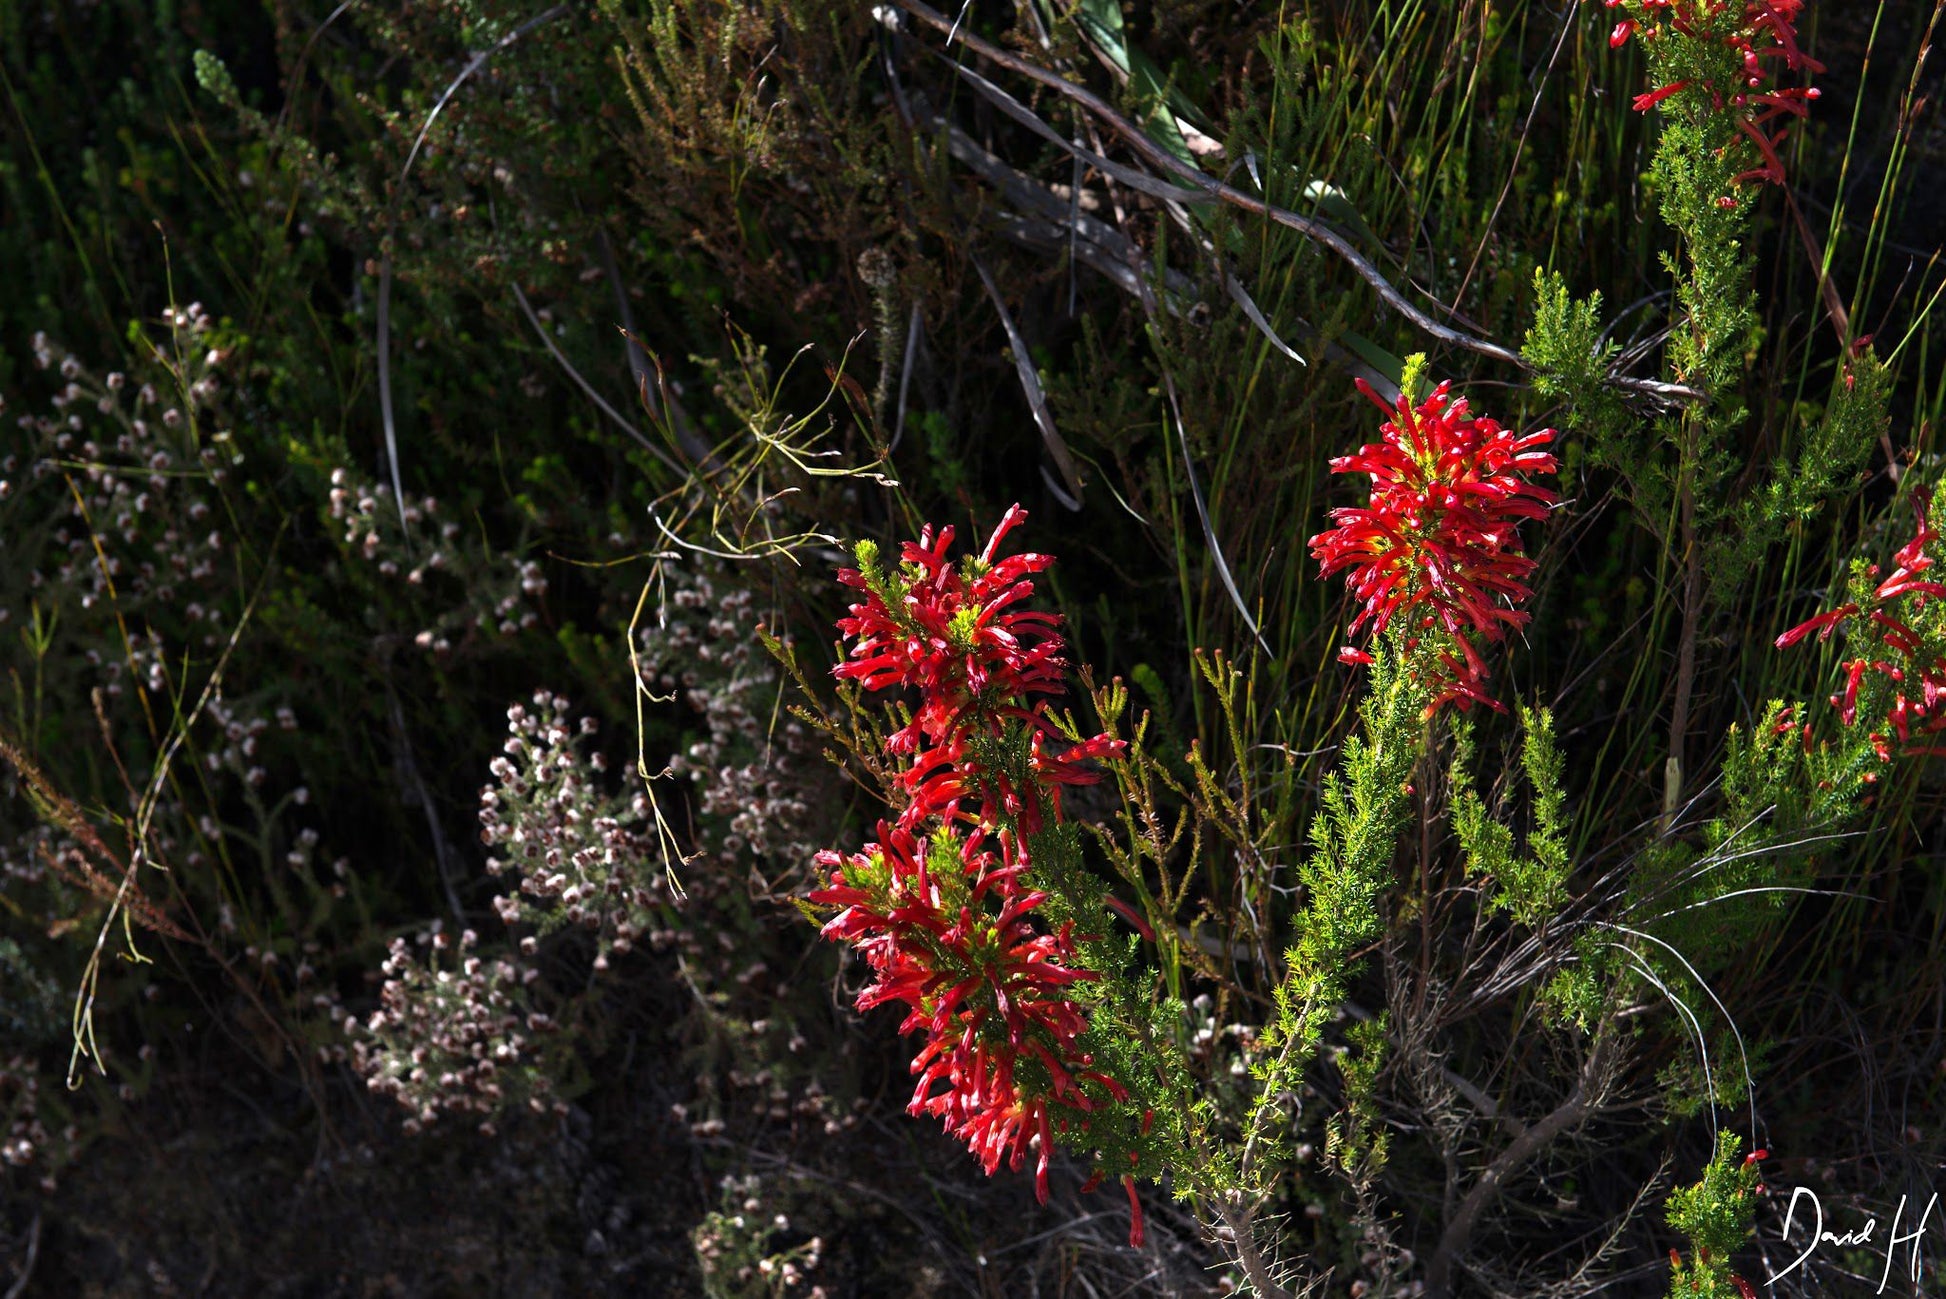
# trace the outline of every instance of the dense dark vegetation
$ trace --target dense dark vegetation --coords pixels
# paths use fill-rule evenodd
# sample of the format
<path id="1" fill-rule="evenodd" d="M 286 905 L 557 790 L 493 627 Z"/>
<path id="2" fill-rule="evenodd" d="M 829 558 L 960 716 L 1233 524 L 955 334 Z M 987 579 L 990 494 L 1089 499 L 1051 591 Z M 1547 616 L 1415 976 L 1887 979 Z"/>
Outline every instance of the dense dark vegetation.
<path id="1" fill-rule="evenodd" d="M 1650 85 L 1643 39 L 1611 47 L 1609 9 L 1525 0 L 1370 0 L 1266 6 L 1199 0 L 979 0 L 945 22 L 834 0 L 0 1 L 0 1283 L 6 1295 L 1205 1295 L 1247 1286 L 1251 1216 L 1148 1188 L 1148 1241 L 1131 1250 L 1119 1195 L 1077 1195 L 1085 1167 L 1062 1163 L 1049 1204 L 912 1117 L 896 1016 L 851 1010 L 864 975 L 795 905 L 884 812 L 828 669 L 851 543 L 896 544 L 930 520 L 982 538 L 1012 501 L 1029 508 L 1022 545 L 1059 556 L 1034 598 L 1066 616 L 1071 658 L 1148 710 L 1163 869 L 1184 886 L 1156 926 L 1154 993 L 1218 1133 L 1235 1134 L 1311 893 L 1296 873 L 1370 681 L 1336 660 L 1353 608 L 1306 545 L 1357 492 L 1328 463 L 1378 436 L 1354 377 L 1396 393 L 1412 355 L 1511 428 L 1557 427 L 1559 507 L 1527 530 L 1532 622 L 1492 653 L 1492 691 L 1517 710 L 1422 726 L 1379 896 L 1265 1169 L 1239 1173 L 1270 1262 L 1337 1295 L 1670 1293 L 1669 1250 L 1712 1238 L 1664 1207 L 1733 1132 L 1771 1150 L 1753 1243 L 1731 1224 L 1743 1276 L 1780 1271 L 1781 1188 L 1810 1185 L 1848 1226 L 1931 1189 L 1946 1151 L 1946 792 L 1936 754 L 1877 759 L 1831 707 L 1845 642 L 1773 645 L 1913 536 L 1911 491 L 1941 478 L 1946 137 L 1931 3 L 1813 4 L 1796 24 L 1822 93 L 1783 144 L 1784 184 L 1748 184 L 1731 294 L 1681 297 L 1701 235 L 1671 219 L 1656 151 L 1675 119 L 1630 108 Z M 1369 268 L 1238 201 L 1168 192 L 1170 160 L 1329 228 Z M 1827 1250 L 1777 1293 L 1865 1293 L 1884 1253 Z M 1560 846 L 1559 892 L 1531 912 L 1489 901 L 1541 842 Z M 1795 700 L 1824 757 L 1775 756 L 1776 700 Z M 1113 783 L 1069 791 L 1075 821 L 1113 823 Z M 1555 768 L 1532 745 L 1536 708 L 1551 709 Z M 1702 375 L 1703 400 L 1653 387 Z"/>

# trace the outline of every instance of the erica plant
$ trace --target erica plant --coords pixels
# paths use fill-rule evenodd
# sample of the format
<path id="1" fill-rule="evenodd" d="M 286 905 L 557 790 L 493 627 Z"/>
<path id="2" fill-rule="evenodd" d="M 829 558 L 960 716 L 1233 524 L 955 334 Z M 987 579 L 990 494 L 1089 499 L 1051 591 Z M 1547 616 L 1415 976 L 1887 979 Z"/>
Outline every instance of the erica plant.
<path id="1" fill-rule="evenodd" d="M 1713 625 L 1771 546 L 1818 515 L 1828 501 L 1848 487 L 1884 428 L 1886 371 L 1864 337 L 1857 337 L 1840 292 L 1827 277 L 1820 281 L 1824 312 L 1841 348 L 1824 412 L 1784 454 L 1772 454 L 1752 431 L 1750 403 L 1767 415 L 1774 396 L 1749 381 L 1762 350 L 1753 233 L 1758 198 L 1771 183 L 1784 191 L 1786 134 L 1793 121 L 1807 117 L 1819 91 L 1803 83 L 1823 67 L 1803 51 L 1796 29 L 1801 0 L 1607 0 L 1616 17 L 1609 45 L 1641 51 L 1647 73 L 1632 108 L 1654 116 L 1653 158 L 1643 180 L 1674 242 L 1660 256 L 1674 293 L 1661 357 L 1665 378 L 1658 409 L 1619 402 L 1607 386 L 1608 371 L 1624 353 L 1604 332 L 1599 294 L 1574 302 L 1562 275 L 1540 273 L 1536 318 L 1523 350 L 1541 397 L 1560 403 L 1562 424 L 1577 431 L 1588 467 L 1616 474 L 1640 524 L 1681 562 L 1680 581 L 1670 587 L 1679 615 L 1663 774 L 1662 829 L 1669 828 L 1692 791 L 1698 676 L 1707 671 Z M 1800 240 L 1814 267 L 1826 262 L 1809 225 L 1793 210 Z"/>
<path id="2" fill-rule="evenodd" d="M 1829 698 L 1847 728 L 1854 726 L 1861 711 L 1878 720 L 1867 736 L 1880 762 L 1891 760 L 1894 742 L 1909 756 L 1946 754 L 1946 749 L 1926 741 L 1946 729 L 1946 632 L 1940 625 L 1937 601 L 1946 598 L 1946 585 L 1926 574 L 1936 563 L 1928 548 L 1940 541 L 1939 519 L 1929 516 L 1933 496 L 1923 490 L 1912 493 L 1912 504 L 1917 517 L 1915 535 L 1894 555 L 1895 570 L 1883 577 L 1878 565 L 1858 560 L 1852 567 L 1846 601 L 1782 633 L 1775 644 L 1784 649 L 1815 633 L 1821 642 L 1844 627 L 1853 654 L 1842 662 L 1843 685 Z M 1876 773 L 1866 772 L 1866 781 L 1876 780 Z"/>
<path id="3" fill-rule="evenodd" d="M 907 1111 L 936 1117 L 993 1172 L 1034 1162 L 1036 1194 L 1045 1202 L 1054 1145 L 1063 1140 L 1095 1165 L 1087 1189 L 1118 1176 L 1130 1195 L 1132 1245 L 1144 1236 L 1135 1175 L 1148 1173 L 1141 1148 L 1154 1117 L 1131 1099 L 1131 1081 L 1104 1058 L 1086 990 L 1103 976 L 1086 965 L 1084 948 L 1100 938 L 1101 910 L 1043 858 L 1071 858 L 1076 841 L 1063 830 L 1062 790 L 1101 779 L 1089 762 L 1122 753 L 1125 742 L 1104 734 L 1074 744 L 1065 740 L 1046 710 L 1063 691 L 1067 663 L 1057 615 L 1026 608 L 1037 575 L 1054 561 L 1041 553 L 1000 557 L 1000 546 L 1027 512 L 1010 507 L 982 550 L 955 563 L 949 556 L 954 530 L 925 528 L 889 568 L 869 541 L 857 547 L 858 567 L 840 572 L 840 581 L 861 595 L 838 625 L 850 648 L 834 675 L 869 692 L 906 690 L 884 744 L 897 818 L 879 823 L 876 840 L 855 854 L 822 853 L 831 881 L 810 900 L 842 909 L 822 927 L 825 936 L 853 944 L 874 976 L 857 1000 L 860 1010 L 895 1002 L 907 1008 L 901 1030 L 924 1035 L 911 1067 L 918 1080 Z"/>
<path id="4" fill-rule="evenodd" d="M 1800 76 L 1824 71 L 1823 65 L 1804 54 L 1798 42 L 1794 24 L 1804 8 L 1800 0 L 1607 0 L 1607 6 L 1624 14 L 1611 33 L 1610 44 L 1619 48 L 1639 33 L 1648 54 L 1657 85 L 1632 101 L 1639 112 L 1664 104 L 1694 121 L 1716 119 L 1725 130 L 1739 133 L 1758 156 L 1755 164 L 1733 175 L 1732 187 L 1748 181 L 1784 183 L 1784 168 L 1779 151 L 1793 119 L 1807 118 L 1809 104 L 1820 94 L 1815 88 L 1777 84 L 1779 73 Z M 1733 192 L 1718 196 L 1719 206 L 1736 207 Z"/>
<path id="5" fill-rule="evenodd" d="M 1330 462 L 1332 473 L 1363 473 L 1372 479 L 1369 504 L 1332 510 L 1333 528 L 1310 539 L 1323 577 L 1346 571 L 1348 592 L 1360 606 L 1348 630 L 1380 636 L 1398 619 L 1406 652 L 1428 665 L 1423 674 L 1432 693 L 1428 710 L 1452 700 L 1462 711 L 1476 701 L 1506 711 L 1484 691 L 1488 670 L 1475 642 L 1496 643 L 1529 619 L 1519 606 L 1533 594 L 1526 581 L 1537 564 L 1522 552 L 1518 524 L 1542 517 L 1557 497 L 1528 478 L 1557 470 L 1555 456 L 1541 449 L 1555 436 L 1550 428 L 1521 436 L 1486 417 L 1471 416 L 1466 398 L 1453 398 L 1446 382 L 1416 405 L 1404 394 L 1389 404 L 1361 379 L 1357 387 L 1387 415 L 1379 441 Z M 1340 659 L 1368 666 L 1374 659 L 1365 649 L 1345 647 Z"/>

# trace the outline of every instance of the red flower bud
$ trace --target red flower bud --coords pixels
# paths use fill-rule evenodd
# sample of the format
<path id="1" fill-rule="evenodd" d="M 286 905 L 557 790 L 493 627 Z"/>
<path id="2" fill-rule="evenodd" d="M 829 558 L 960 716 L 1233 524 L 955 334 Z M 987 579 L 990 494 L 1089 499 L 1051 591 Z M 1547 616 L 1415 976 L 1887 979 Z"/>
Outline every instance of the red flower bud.
<path id="1" fill-rule="evenodd" d="M 1633 100 L 1633 108 L 1639 112 L 1645 112 L 1688 87 L 1691 83 L 1686 80 L 1680 80 L 1660 87 L 1646 94 L 1638 96 Z"/>

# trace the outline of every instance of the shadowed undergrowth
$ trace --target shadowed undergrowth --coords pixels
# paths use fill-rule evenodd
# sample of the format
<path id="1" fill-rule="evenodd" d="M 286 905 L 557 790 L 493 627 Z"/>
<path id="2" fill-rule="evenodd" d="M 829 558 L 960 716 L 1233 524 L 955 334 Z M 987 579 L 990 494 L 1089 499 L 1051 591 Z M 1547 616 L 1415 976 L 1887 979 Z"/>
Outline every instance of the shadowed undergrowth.
<path id="1" fill-rule="evenodd" d="M 1946 647 L 1924 582 L 1945 392 L 1936 5 L 1809 5 L 1753 89 L 1733 39 L 1785 7 L 1648 7 L 1374 0 L 1243 8 L 1193 0 L 854 5 L 795 0 L 28 6 L 0 4 L 0 1280 L 15 1294 L 946 1294 L 1723 1295 L 1782 1270 L 1788 1188 L 1815 1187 L 1832 1222 L 1886 1213 L 1939 1163 L 1940 783 L 1925 677 Z M 1084 1105 L 1024 1066 L 1075 1128 L 1010 1144 L 1049 1194 L 907 1114 L 914 1040 L 853 1002 L 886 972 L 814 893 L 886 817 L 921 835 L 1006 830 L 1042 899 L 1005 920 L 1088 977 L 1058 995 L 1098 1033 Z M 832 675 L 855 562 L 901 605 L 898 546 L 931 522 L 983 540 L 1014 501 L 1028 508 L 1008 547 L 1052 556 L 1019 606 L 1064 619 L 1060 701 L 924 732 L 963 789 L 887 741 L 937 684 L 877 696 Z M 1382 635 L 1351 509 L 1385 510 L 1376 444 L 1420 418 L 1452 441 L 1554 432 L 1522 506 L 1434 540 L 1490 557 L 1432 597 L 1414 550 L 1397 624 Z M 1871 1260 L 1822 1251 L 1778 1293 L 1844 1293 Z M 1147 1219 L 1139 1248 L 1117 1185 L 1126 1166 Z M 1494 432 L 1427 404 L 1445 382 Z M 1408 444 L 1388 473 L 1448 473 Z"/>

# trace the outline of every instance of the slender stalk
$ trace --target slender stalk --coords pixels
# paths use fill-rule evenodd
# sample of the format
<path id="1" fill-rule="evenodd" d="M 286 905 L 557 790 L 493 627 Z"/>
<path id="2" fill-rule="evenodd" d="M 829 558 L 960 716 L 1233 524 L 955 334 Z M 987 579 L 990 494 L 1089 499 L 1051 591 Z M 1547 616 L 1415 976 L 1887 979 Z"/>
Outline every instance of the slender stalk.
<path id="1" fill-rule="evenodd" d="M 1695 676 L 1696 651 L 1702 612 L 1702 556 L 1695 529 L 1695 505 L 1693 485 L 1693 457 L 1686 457 L 1690 462 L 1685 468 L 1680 504 L 1681 532 L 1685 570 L 1674 701 L 1672 706 L 1662 812 L 1659 824 L 1661 834 L 1670 831 L 1680 801 L 1684 778 L 1684 745 L 1689 723 Z"/>

